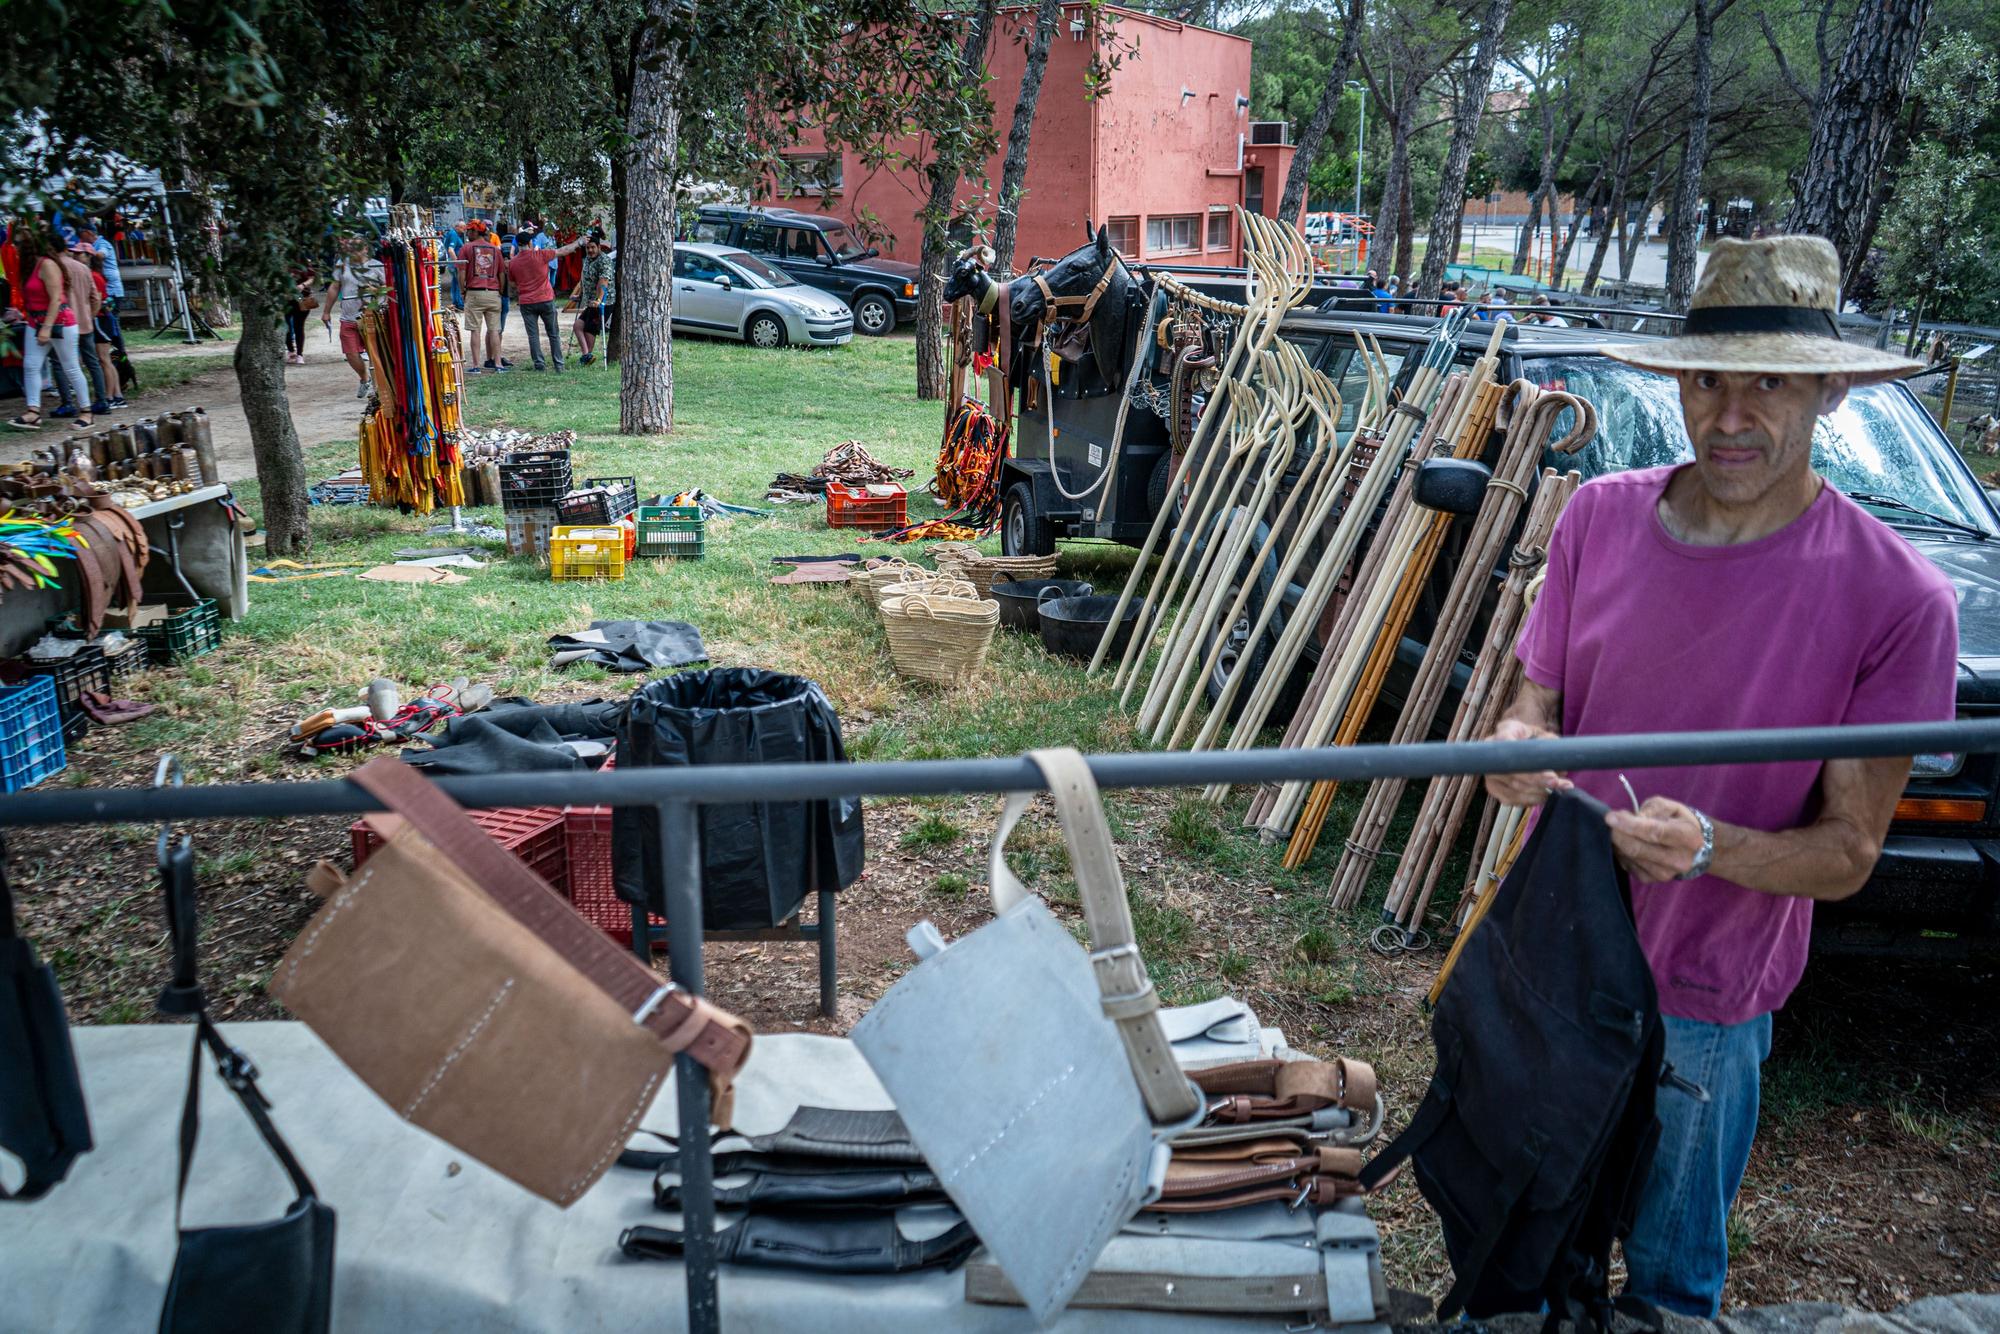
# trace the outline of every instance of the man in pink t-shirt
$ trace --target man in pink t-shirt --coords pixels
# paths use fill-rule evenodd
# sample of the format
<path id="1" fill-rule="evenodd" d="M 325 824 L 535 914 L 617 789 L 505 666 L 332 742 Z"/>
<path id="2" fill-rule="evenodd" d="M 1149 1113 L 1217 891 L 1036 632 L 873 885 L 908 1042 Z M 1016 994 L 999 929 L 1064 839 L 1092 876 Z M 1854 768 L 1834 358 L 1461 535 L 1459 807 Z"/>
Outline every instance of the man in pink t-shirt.
<path id="1" fill-rule="evenodd" d="M 1607 355 L 1678 378 L 1693 463 L 1602 477 L 1577 491 L 1550 539 L 1544 587 L 1517 644 L 1525 680 L 1495 738 L 1947 721 L 1953 717 L 1958 640 L 1952 584 L 1900 537 L 1822 479 L 1811 466 L 1816 419 L 1838 407 L 1851 387 L 1910 373 L 1919 363 L 1838 340 L 1838 258 L 1821 237 L 1717 242 L 1679 338 L 1605 348 Z M 1577 786 L 1608 804 L 1614 848 L 1630 876 L 1636 929 L 1657 984 L 1671 1066 L 1709 1094 L 1706 1103 L 1670 1087 L 1660 1091 L 1661 1140 L 1625 1252 L 1631 1294 L 1689 1316 L 1714 1317 L 1727 1271 L 1726 1218 L 1748 1162 L 1773 1011 L 1784 1004 L 1805 967 L 1813 901 L 1848 898 L 1869 879 L 1908 774 L 1910 758 L 1625 770 L 1641 807 L 1634 813 L 1618 773 L 1495 775 L 1486 786 L 1500 802 L 1535 806 L 1551 787 Z"/>
<path id="2" fill-rule="evenodd" d="M 508 284 L 527 329 L 532 363 L 538 372 L 546 369 L 539 336 L 545 328 L 549 344 L 549 359 L 558 374 L 563 370 L 562 346 L 550 276 L 550 265 L 556 258 L 582 248 L 582 238 L 560 248 L 532 250 L 533 233 L 524 231 L 516 236 L 517 252 L 505 262 Z"/>

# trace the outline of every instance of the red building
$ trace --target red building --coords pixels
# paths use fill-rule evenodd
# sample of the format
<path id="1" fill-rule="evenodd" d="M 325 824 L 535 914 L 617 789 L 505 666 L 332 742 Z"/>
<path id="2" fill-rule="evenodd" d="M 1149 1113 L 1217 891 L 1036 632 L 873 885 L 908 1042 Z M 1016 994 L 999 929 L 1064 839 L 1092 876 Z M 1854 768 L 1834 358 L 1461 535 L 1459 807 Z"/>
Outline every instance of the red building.
<path id="1" fill-rule="evenodd" d="M 1130 259 L 1177 258 L 1189 265 L 1235 265 L 1242 257 L 1231 205 L 1273 215 L 1294 150 L 1282 124 L 1252 124 L 1247 117 L 1252 43 L 1240 37 L 1119 8 L 1102 8 L 1094 30 L 1083 5 L 1066 6 L 1050 48 L 1028 161 L 1015 250 L 1017 269 L 1033 256 L 1058 257 L 1084 243 L 1083 221 L 1108 222 L 1115 246 Z M 778 186 L 757 202 L 806 210 L 823 208 L 853 224 L 865 211 L 894 235 L 878 243 L 886 256 L 917 261 L 926 186 L 920 169 L 871 169 L 850 151 L 836 164 L 808 152 L 793 180 L 823 180 L 826 188 Z M 988 59 L 999 147 L 986 166 L 989 190 L 998 192 L 1005 140 L 1019 92 L 1033 8 L 1003 9 Z M 1123 54 L 1103 96 L 1086 100 L 1084 79 L 1093 41 Z M 978 181 L 960 182 L 961 208 L 978 203 Z M 991 222 L 990 198 L 978 211 Z"/>

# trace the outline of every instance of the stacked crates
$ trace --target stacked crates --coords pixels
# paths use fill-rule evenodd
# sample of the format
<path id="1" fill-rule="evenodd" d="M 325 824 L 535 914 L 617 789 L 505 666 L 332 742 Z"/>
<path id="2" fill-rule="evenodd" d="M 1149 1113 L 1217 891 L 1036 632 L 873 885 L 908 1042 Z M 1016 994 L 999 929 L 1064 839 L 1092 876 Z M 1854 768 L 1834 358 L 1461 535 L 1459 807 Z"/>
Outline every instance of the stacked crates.
<path id="1" fill-rule="evenodd" d="M 572 479 L 572 465 L 568 450 L 512 451 L 500 461 L 501 502 L 506 522 L 508 554 L 547 557 L 554 527 L 560 521 L 556 506 L 569 491 Z"/>
<path id="2" fill-rule="evenodd" d="M 550 575 L 553 580 L 622 580 L 625 576 L 625 530 L 616 526 L 580 526 L 562 525 L 554 528 L 550 543 L 549 557 Z"/>

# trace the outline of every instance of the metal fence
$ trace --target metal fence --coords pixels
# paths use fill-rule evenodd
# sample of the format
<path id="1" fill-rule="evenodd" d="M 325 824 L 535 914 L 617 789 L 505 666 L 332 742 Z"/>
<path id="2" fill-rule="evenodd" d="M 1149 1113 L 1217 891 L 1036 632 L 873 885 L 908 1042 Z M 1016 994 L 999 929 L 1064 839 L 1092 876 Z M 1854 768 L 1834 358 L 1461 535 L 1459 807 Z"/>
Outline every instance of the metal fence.
<path id="1" fill-rule="evenodd" d="M 1550 770 L 1564 772 L 2000 751 L 2000 718 L 1933 724 L 1613 736 L 1520 742 L 1427 743 L 1306 749 L 1115 754 L 1092 757 L 1089 764 L 1100 788 L 1198 787 L 1292 781 L 1350 781 Z M 1046 786 L 1032 760 L 1023 758 L 639 769 L 583 774 L 524 774 L 442 779 L 439 785 L 463 806 L 599 805 L 656 807 L 662 836 L 670 977 L 693 995 L 703 994 L 702 864 L 696 815 L 701 804 L 1034 791 Z M 363 813 L 383 809 L 379 801 L 348 780 L 303 783 L 35 791 L 0 798 L 0 828 L 87 823 L 147 823 Z M 713 1163 L 705 1135 L 681 1136 L 687 1323 L 692 1334 L 710 1334 L 720 1328 L 714 1224 Z M 684 1054 L 675 1063 L 679 1124 L 684 1127 L 709 1125 L 710 1089 L 706 1069 Z M 648 954 L 645 908 L 634 907 L 635 948 Z"/>

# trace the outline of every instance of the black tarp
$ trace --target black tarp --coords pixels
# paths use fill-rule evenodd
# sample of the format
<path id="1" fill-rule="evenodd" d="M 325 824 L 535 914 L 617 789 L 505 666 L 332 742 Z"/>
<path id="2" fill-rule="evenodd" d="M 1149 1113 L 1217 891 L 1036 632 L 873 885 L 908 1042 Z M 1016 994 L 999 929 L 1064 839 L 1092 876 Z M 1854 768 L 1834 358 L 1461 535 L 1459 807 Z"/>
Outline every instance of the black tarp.
<path id="1" fill-rule="evenodd" d="M 497 699 L 481 713 L 450 718 L 441 731 L 425 736 L 430 747 L 404 749 L 401 759 L 437 775 L 571 770 L 589 767 L 562 743 L 573 740 L 609 740 L 615 738 L 628 702 L 624 700 L 583 702 L 541 706 L 521 697 Z"/>
<path id="2" fill-rule="evenodd" d="M 574 650 L 591 650 L 592 656 L 578 661 L 588 661 L 614 672 L 635 673 L 654 669 L 679 667 L 708 661 L 707 652 L 697 627 L 678 621 L 594 620 L 585 632 L 554 635 L 547 642 L 556 654 Z"/>
<path id="3" fill-rule="evenodd" d="M 684 673 L 650 682 L 634 693 L 618 738 L 618 767 L 801 762 L 846 762 L 837 713 L 818 685 L 804 678 L 745 667 Z M 792 917 L 808 892 L 844 888 L 859 876 L 864 866 L 864 834 L 860 798 L 833 801 L 707 805 L 700 807 L 705 928 L 742 929 L 776 925 Z M 621 898 L 664 914 L 665 902 L 657 815 L 651 808 L 619 808 L 613 815 L 613 851 L 616 888 Z"/>

